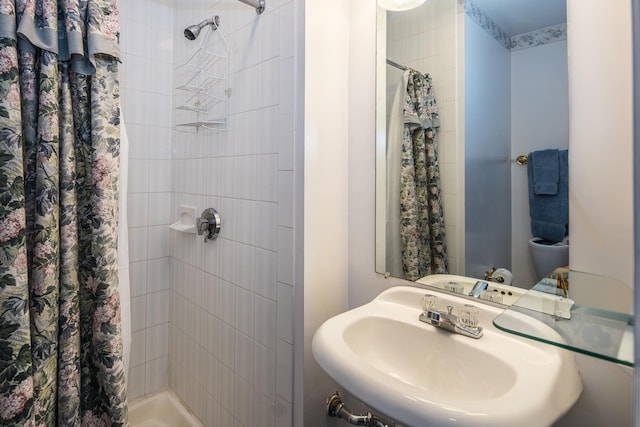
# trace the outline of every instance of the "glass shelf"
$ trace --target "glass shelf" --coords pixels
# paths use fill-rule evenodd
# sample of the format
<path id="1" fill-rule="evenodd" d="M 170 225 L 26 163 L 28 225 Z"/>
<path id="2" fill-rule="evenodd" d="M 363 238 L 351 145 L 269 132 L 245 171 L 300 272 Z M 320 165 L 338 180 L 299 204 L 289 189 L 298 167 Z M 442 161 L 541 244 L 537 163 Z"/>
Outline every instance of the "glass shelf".
<path id="1" fill-rule="evenodd" d="M 490 282 L 487 290 L 480 295 L 481 300 L 484 293 L 500 296 L 499 303 L 505 310 L 492 321 L 496 327 L 505 331 L 595 357 L 628 366 L 634 366 L 634 349 L 633 316 L 616 310 L 632 310 L 631 304 L 633 290 L 617 279 L 600 275 L 572 270 L 567 272 L 568 282 L 569 298 L 564 297 L 564 289 L 558 287 L 558 279 L 544 278 L 531 289 L 527 289 Z M 478 279 L 452 275 L 442 274 L 423 277 L 415 283 L 428 286 L 474 300 L 468 294 Z"/>
<path id="2" fill-rule="evenodd" d="M 628 366 L 634 366 L 633 339 L 633 316 L 627 314 L 574 304 L 569 308 L 570 318 L 568 319 L 555 314 L 547 314 L 548 308 L 542 306 L 550 301 L 545 298 L 539 298 L 540 292 L 530 291 L 501 314 L 495 318 L 493 322 L 496 327 L 505 331 L 595 357 Z M 536 319 L 550 328 L 541 328 L 534 326 L 535 322 L 530 322 L 530 318 Z M 531 301 L 538 301 L 538 307 Z M 522 299 L 525 304 L 518 304 Z"/>

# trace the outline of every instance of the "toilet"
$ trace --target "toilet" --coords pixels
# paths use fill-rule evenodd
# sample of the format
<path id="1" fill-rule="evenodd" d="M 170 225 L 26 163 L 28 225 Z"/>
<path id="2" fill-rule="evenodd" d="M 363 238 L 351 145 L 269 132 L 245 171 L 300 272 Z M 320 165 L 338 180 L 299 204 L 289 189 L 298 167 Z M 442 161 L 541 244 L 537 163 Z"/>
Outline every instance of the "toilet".
<path id="1" fill-rule="evenodd" d="M 560 242 L 553 242 L 537 237 L 533 237 L 528 243 L 530 250 L 536 275 L 538 281 L 546 277 L 558 267 L 565 267 L 569 265 L 569 249 L 568 238 Z"/>

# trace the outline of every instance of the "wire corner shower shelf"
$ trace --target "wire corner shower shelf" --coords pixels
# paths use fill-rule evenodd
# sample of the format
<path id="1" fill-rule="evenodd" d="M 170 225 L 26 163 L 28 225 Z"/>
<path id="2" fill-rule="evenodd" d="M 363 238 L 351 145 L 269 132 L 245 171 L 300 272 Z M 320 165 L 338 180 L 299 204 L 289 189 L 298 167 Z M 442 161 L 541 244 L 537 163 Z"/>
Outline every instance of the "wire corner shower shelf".
<path id="1" fill-rule="evenodd" d="M 176 84 L 176 128 L 181 129 L 196 128 L 204 128 L 220 130 L 227 130 L 229 112 L 228 99 L 231 92 L 228 86 L 228 45 L 219 28 L 219 17 L 215 16 L 207 28 L 207 32 L 199 48 L 190 56 L 186 62 L 175 69 Z M 215 30 L 219 35 L 219 40 L 211 41 L 210 36 Z"/>

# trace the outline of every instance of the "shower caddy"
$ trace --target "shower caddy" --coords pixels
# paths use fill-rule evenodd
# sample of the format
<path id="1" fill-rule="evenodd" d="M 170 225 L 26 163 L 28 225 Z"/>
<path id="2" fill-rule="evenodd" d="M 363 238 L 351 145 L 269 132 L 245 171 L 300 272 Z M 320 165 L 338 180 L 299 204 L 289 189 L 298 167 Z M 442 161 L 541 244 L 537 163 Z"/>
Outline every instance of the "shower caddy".
<path id="1" fill-rule="evenodd" d="M 228 83 L 228 43 L 219 28 L 220 16 L 214 16 L 212 25 L 208 26 L 206 35 L 197 51 L 183 64 L 176 67 L 177 99 L 176 109 L 192 113 L 190 114 L 178 114 L 176 126 L 180 128 L 204 128 L 222 130 L 227 130 L 229 112 L 228 99 L 231 93 Z M 217 30 L 221 43 L 209 43 L 210 34 Z M 221 49 L 214 50 L 212 45 L 221 45 Z"/>

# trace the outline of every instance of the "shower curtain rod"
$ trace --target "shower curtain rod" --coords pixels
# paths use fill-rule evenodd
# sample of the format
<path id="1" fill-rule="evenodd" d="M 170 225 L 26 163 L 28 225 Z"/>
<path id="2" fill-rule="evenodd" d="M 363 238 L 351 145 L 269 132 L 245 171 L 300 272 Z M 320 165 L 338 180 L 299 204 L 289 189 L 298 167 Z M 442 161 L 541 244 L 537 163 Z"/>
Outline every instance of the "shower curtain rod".
<path id="1" fill-rule="evenodd" d="M 265 9 L 265 1 L 267 0 L 237 0 L 239 1 L 255 8 L 257 14 L 262 14 Z"/>
<path id="2" fill-rule="evenodd" d="M 405 71 L 409 68 L 393 61 L 389 59 L 387 59 L 386 62 L 387 64 L 402 70 Z"/>
<path id="3" fill-rule="evenodd" d="M 415 72 L 420 73 L 420 72 L 410 67 L 409 67 L 399 64 L 396 62 L 389 59 L 385 59 L 387 64 L 402 70 L 405 71 L 410 70 Z M 241 1 L 243 0 L 239 0 Z"/>

